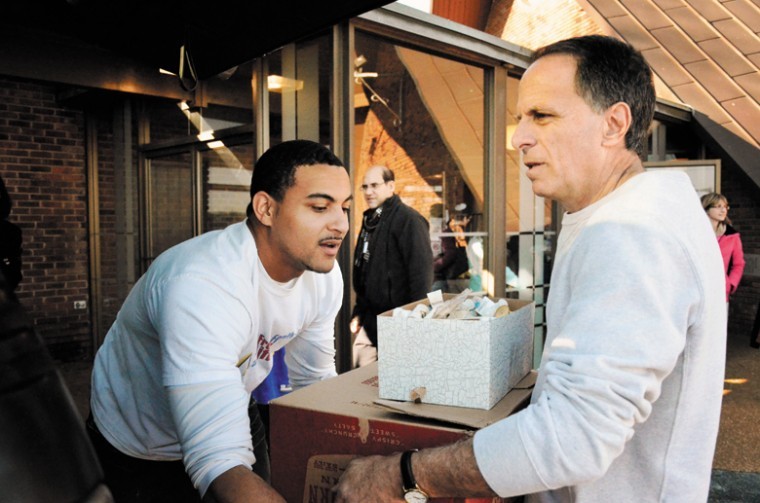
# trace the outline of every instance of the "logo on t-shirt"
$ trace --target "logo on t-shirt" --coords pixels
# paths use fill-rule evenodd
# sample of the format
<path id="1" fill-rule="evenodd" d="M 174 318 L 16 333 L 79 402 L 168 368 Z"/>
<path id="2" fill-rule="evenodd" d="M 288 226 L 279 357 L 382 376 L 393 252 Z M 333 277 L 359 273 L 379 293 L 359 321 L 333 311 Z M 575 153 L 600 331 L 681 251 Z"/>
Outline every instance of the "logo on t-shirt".
<path id="1" fill-rule="evenodd" d="M 260 334 L 258 339 L 257 350 L 257 359 L 262 360 L 269 361 L 271 358 L 271 342 L 267 341 L 263 334 Z"/>

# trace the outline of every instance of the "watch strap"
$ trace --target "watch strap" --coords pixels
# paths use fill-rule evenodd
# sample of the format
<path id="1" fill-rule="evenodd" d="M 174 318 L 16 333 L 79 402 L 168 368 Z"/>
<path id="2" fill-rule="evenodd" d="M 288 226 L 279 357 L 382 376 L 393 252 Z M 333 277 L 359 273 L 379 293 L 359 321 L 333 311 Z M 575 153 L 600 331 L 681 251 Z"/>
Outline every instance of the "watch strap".
<path id="1" fill-rule="evenodd" d="M 411 461 L 411 456 L 419 449 L 414 449 L 403 452 L 400 464 L 403 488 L 405 492 L 417 488 L 416 480 L 413 473 Z"/>

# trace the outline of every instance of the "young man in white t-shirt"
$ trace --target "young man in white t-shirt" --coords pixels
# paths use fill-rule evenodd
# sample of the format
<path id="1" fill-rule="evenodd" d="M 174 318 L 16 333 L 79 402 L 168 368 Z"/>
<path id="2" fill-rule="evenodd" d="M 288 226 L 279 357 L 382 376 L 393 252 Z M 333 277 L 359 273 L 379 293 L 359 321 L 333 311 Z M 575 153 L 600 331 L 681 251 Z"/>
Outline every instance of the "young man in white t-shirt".
<path id="1" fill-rule="evenodd" d="M 97 354 L 92 377 L 91 415 L 87 425 L 116 501 L 284 501 L 267 482 L 268 464 L 266 449 L 254 451 L 254 445 L 266 444 L 255 404 L 250 403 L 251 392 L 270 372 L 275 351 L 287 344 L 286 360 L 291 384 L 295 389 L 336 375 L 334 352 L 334 320 L 342 304 L 343 280 L 335 259 L 348 229 L 347 213 L 352 199 L 349 176 L 341 161 L 323 145 L 298 139 L 272 147 L 256 162 L 251 185 L 251 199 L 246 220 L 219 231 L 209 232 L 179 244 L 160 255 L 133 288 Z"/>

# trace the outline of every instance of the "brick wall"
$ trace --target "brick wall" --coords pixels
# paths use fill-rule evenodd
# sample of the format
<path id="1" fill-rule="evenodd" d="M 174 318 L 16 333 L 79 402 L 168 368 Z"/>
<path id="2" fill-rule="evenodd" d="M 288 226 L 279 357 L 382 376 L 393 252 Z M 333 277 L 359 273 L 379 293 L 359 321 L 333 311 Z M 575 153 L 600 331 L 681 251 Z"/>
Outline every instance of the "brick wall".
<path id="1" fill-rule="evenodd" d="M 57 89 L 52 85 L 0 77 L 0 170 L 14 204 L 10 219 L 23 229 L 23 279 L 17 291 L 18 298 L 28 310 L 40 334 L 56 358 L 80 359 L 89 347 L 90 333 L 89 310 L 74 310 L 74 301 L 88 301 L 88 261 L 84 118 L 81 111 L 59 105 L 56 99 Z"/>
<path id="2" fill-rule="evenodd" d="M 126 295 L 127 291 L 118 279 L 125 255 L 117 236 L 117 222 L 120 218 L 117 214 L 117 185 L 115 169 L 113 124 L 114 120 L 111 107 L 104 106 L 95 111 L 92 118 L 97 131 L 98 186 L 99 208 L 100 280 L 99 286 L 100 290 L 101 309 L 99 323 L 100 333 L 94 335 L 101 341 L 114 319 Z M 134 201 L 133 207 L 136 212 L 137 201 Z M 138 159 L 135 152 L 132 159 Z"/>

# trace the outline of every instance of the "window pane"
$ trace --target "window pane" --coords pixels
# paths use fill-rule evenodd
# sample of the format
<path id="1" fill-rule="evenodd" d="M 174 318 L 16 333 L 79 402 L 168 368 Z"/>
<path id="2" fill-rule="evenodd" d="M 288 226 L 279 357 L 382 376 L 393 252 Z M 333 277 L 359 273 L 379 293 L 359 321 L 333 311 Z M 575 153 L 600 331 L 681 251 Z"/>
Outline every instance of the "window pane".
<path id="1" fill-rule="evenodd" d="M 151 159 L 149 165 L 149 191 L 150 239 L 151 245 L 148 260 L 151 261 L 168 248 L 193 236 L 193 204 L 191 156 L 188 152 Z"/>
<path id="2" fill-rule="evenodd" d="M 236 146 L 221 145 L 216 148 L 201 152 L 201 160 L 203 183 L 203 232 L 218 229 L 222 229 L 231 224 L 243 220 L 246 215 L 246 209 L 250 201 L 250 186 L 253 163 L 253 144 L 245 144 Z"/>
<path id="3" fill-rule="evenodd" d="M 385 165 L 395 172 L 397 193 L 405 203 L 413 207 L 429 220 L 431 229 L 431 244 L 435 257 L 441 250 L 441 237 L 454 237 L 458 229 L 446 228 L 453 218 L 452 225 L 463 224 L 459 242 L 468 248 L 469 270 L 445 285 L 450 292 L 468 287 L 480 290 L 486 235 L 483 215 L 484 197 L 484 72 L 481 68 L 400 46 L 378 37 L 358 32 L 355 45 L 356 84 L 354 90 L 355 124 L 355 194 L 362 194 L 360 187 L 366 169 L 375 165 Z M 362 197 L 357 197 L 356 205 L 357 215 L 368 208 Z M 361 218 L 356 218 L 354 236 L 360 231 Z"/>
<path id="4" fill-rule="evenodd" d="M 331 38 L 326 35 L 311 40 L 294 44 L 290 44 L 267 56 L 267 85 L 269 97 L 269 140 L 271 146 L 293 139 L 306 139 L 319 142 L 325 145 L 331 145 L 330 99 L 332 60 L 332 47 Z"/>

